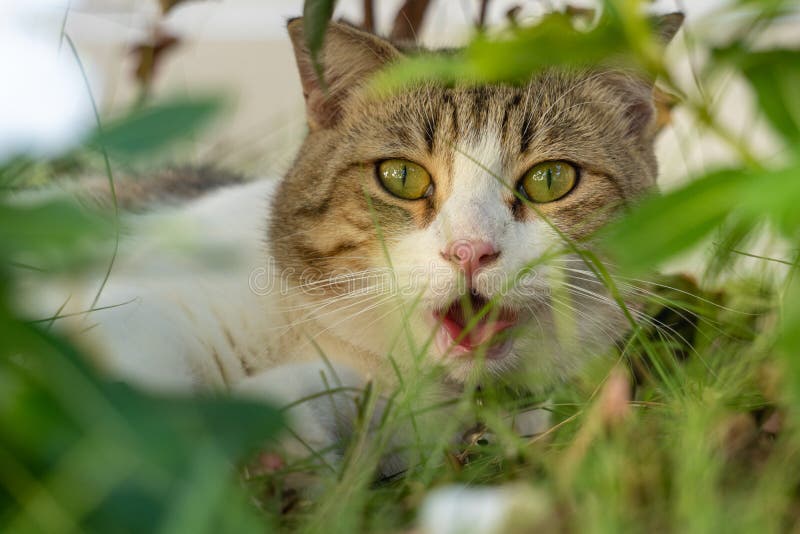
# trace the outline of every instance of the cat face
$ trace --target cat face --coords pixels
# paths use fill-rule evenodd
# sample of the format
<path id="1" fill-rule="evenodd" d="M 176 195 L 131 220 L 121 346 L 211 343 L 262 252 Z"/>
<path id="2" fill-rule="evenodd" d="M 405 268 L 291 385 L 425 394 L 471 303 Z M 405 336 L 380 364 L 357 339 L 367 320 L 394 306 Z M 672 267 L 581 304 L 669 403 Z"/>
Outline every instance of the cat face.
<path id="1" fill-rule="evenodd" d="M 650 85 L 635 77 L 612 71 L 544 72 L 523 86 L 488 85 L 445 87 L 427 83 L 380 99 L 363 88 L 369 75 L 402 55 L 392 44 L 344 25 L 334 24 L 328 29 L 323 57 L 328 91 L 321 89 L 311 68 L 299 19 L 290 23 L 306 99 L 311 131 L 275 200 L 270 242 L 279 268 L 291 271 L 305 303 L 317 304 L 313 320 L 343 339 L 374 354 L 416 356 L 443 364 L 452 379 L 462 381 L 474 376 L 522 376 L 543 384 L 574 371 L 587 354 L 601 351 L 624 333 L 626 323 L 620 310 L 569 245 L 585 242 L 621 208 L 655 184 L 656 165 L 652 147 L 655 130 Z"/>

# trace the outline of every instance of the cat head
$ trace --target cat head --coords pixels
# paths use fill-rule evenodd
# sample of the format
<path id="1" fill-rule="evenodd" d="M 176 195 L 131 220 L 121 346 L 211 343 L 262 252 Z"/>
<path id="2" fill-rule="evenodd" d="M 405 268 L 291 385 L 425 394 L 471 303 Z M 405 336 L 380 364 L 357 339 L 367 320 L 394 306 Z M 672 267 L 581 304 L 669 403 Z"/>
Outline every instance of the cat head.
<path id="1" fill-rule="evenodd" d="M 657 169 L 653 146 L 657 128 L 651 83 L 638 75 L 609 69 L 551 70 L 537 75 L 524 85 L 457 85 L 419 84 L 388 96 L 376 96 L 366 85 L 374 73 L 403 57 L 404 51 L 387 41 L 344 24 L 330 24 L 321 54 L 325 85 L 318 80 L 304 37 L 302 18 L 289 23 L 306 104 L 309 134 L 275 198 L 270 231 L 274 257 L 283 273 L 287 273 L 309 316 L 320 328 L 380 358 L 401 353 L 441 363 L 455 381 L 477 376 L 523 374 L 545 383 L 573 372 L 588 353 L 600 351 L 625 333 L 625 318 L 592 273 L 570 249 L 570 243 L 584 243 L 628 203 L 655 186 Z M 673 16 L 663 32 L 668 39 L 678 26 Z"/>

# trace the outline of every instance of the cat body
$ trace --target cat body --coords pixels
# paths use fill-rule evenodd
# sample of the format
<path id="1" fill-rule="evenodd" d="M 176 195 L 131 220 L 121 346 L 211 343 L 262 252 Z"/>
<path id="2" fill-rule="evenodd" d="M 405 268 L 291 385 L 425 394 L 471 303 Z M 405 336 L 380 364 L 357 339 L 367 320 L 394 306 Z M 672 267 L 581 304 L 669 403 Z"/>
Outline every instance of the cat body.
<path id="1" fill-rule="evenodd" d="M 166 391 L 225 390 L 290 405 L 294 426 L 304 445 L 320 450 L 342 438 L 343 416 L 353 411 L 352 393 L 336 393 L 334 403 L 313 396 L 330 389 L 355 392 L 369 384 L 385 396 L 419 382 L 414 378 L 433 372 L 437 380 L 419 396 L 428 400 L 458 396 L 464 386 L 499 381 L 532 391 L 542 391 L 576 372 L 590 356 L 601 354 L 624 336 L 629 324 L 623 311 L 571 246 L 589 246 L 591 235 L 627 204 L 655 186 L 656 167 L 652 144 L 656 133 L 651 84 L 634 75 L 613 70 L 547 71 L 521 86 L 421 84 L 391 95 L 377 96 L 366 87 L 370 76 L 405 53 L 389 42 L 341 23 L 329 26 L 322 54 L 326 87 L 318 81 L 304 39 L 301 18 L 289 23 L 307 106 L 309 133 L 292 168 L 282 180 L 266 180 L 225 187 L 181 206 L 128 217 L 119 257 L 94 311 L 72 321 L 102 370 L 147 388 Z M 206 256 L 190 246 L 176 246 L 176 234 L 200 245 Z M 96 285 L 70 304 L 91 301 Z"/>

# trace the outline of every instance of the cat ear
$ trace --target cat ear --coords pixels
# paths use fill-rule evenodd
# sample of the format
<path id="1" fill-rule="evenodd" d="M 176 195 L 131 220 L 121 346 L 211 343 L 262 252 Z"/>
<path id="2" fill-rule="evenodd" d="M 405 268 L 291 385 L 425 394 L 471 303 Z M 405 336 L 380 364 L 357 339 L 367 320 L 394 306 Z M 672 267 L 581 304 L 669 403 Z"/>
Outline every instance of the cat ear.
<path id="1" fill-rule="evenodd" d="M 628 134 L 635 136 L 652 137 L 670 120 L 663 114 L 670 113 L 666 105 L 657 106 L 659 95 L 663 101 L 664 95 L 655 88 L 654 80 L 648 80 L 644 74 L 633 72 L 614 72 L 607 77 L 607 81 L 611 83 L 617 94 L 621 94 L 625 105 L 625 115 L 628 125 Z M 667 45 L 672 39 L 681 27 L 685 17 L 682 13 L 676 12 L 654 17 L 652 21 L 655 35 L 663 45 Z"/>
<path id="2" fill-rule="evenodd" d="M 619 102 L 625 122 L 626 134 L 632 137 L 649 139 L 653 137 L 665 123 L 669 122 L 667 117 L 662 116 L 665 110 L 657 106 L 656 98 L 658 93 L 653 82 L 645 78 L 641 73 L 630 71 L 615 70 L 606 73 L 602 83 L 615 94 L 613 101 Z"/>
<path id="3" fill-rule="evenodd" d="M 349 94 L 372 74 L 388 63 L 400 57 L 400 52 L 389 42 L 373 35 L 342 23 L 331 22 L 326 30 L 323 46 L 318 58 L 322 65 L 324 84 L 319 79 L 306 43 L 303 18 L 296 18 L 289 21 L 288 30 L 293 46 L 306 104 L 308 124 L 311 130 L 333 127 L 340 119 L 343 102 Z"/>
<path id="4" fill-rule="evenodd" d="M 655 135 L 658 131 L 658 111 L 655 105 L 655 88 L 653 84 L 635 75 L 623 75 L 615 80 L 618 92 L 622 93 L 625 107 L 625 117 L 627 121 L 627 133 L 635 137 L 649 137 Z"/>
<path id="5" fill-rule="evenodd" d="M 684 13 L 678 12 L 674 12 L 666 14 L 660 15 L 653 18 L 653 25 L 655 34 L 660 42 L 664 45 L 668 44 L 674 37 L 681 27 L 685 19 Z"/>

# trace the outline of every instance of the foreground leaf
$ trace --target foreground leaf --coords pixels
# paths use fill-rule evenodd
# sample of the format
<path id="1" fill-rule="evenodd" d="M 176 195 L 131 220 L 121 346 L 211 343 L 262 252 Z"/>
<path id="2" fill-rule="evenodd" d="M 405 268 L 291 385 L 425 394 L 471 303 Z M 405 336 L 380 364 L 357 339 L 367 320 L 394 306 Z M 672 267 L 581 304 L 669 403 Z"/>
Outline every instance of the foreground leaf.
<path id="1" fill-rule="evenodd" d="M 214 97 L 179 99 L 165 102 L 137 110 L 129 115 L 107 124 L 90 139 L 90 145 L 104 149 L 108 152 L 126 156 L 136 156 L 162 150 L 179 139 L 184 139 L 190 134 L 209 122 L 222 106 L 222 100 Z"/>
<path id="2" fill-rule="evenodd" d="M 609 227 L 605 233 L 606 243 L 613 257 L 621 267 L 635 272 L 648 269 L 671 257 L 684 251 L 705 237 L 722 222 L 736 205 L 744 176 L 739 170 L 726 170 L 709 175 L 669 194 L 648 198 L 620 221 Z"/>
<path id="3" fill-rule="evenodd" d="M 79 256 L 78 251 L 84 248 L 93 246 L 100 240 L 110 238 L 113 234 L 113 226 L 111 222 L 98 214 L 90 212 L 73 202 L 62 199 L 30 204 L 0 204 L 0 258 L 18 260 L 22 257 L 35 260 L 66 259 Z"/>
<path id="4" fill-rule="evenodd" d="M 755 91 L 761 110 L 774 128 L 782 135 L 792 148 L 796 148 L 800 142 L 800 100 L 797 95 L 800 84 L 800 50 L 792 49 L 778 49 L 759 52 L 747 52 L 736 46 L 715 50 L 715 56 L 737 66 Z"/>
<path id="5" fill-rule="evenodd" d="M 0 348 L 0 475 L 7 474 L 2 452 L 15 459 L 17 472 L 22 470 L 56 502 L 65 520 L 89 532 L 152 531 L 189 532 L 261 532 L 263 527 L 237 479 L 234 463 L 276 437 L 282 426 L 280 411 L 267 405 L 224 397 L 175 397 L 148 394 L 121 384 L 109 383 L 98 377 L 71 346 L 30 326 L 17 323 L 17 344 Z M 60 526 L 25 499 L 10 508 L 3 498 L 3 485 L 10 479 L 0 477 L 0 531 L 30 531 L 29 524 L 47 525 L 51 530 Z M 4 358 L 7 348 L 21 352 L 14 358 Z"/>
<path id="6" fill-rule="evenodd" d="M 304 4 L 303 15 L 304 33 L 314 68 L 319 79 L 324 84 L 322 65 L 319 58 L 324 42 L 325 32 L 334 11 L 336 0 L 306 0 Z"/>
<path id="7" fill-rule="evenodd" d="M 605 9 L 604 16 L 592 30 L 584 31 L 575 28 L 572 15 L 564 13 L 551 13 L 535 26 L 517 27 L 497 38 L 479 34 L 464 50 L 447 56 L 424 54 L 402 60 L 379 74 L 373 82 L 373 87 L 379 92 L 392 91 L 412 83 L 436 80 L 447 83 L 524 83 L 537 73 L 552 67 L 564 68 L 614 64 L 627 66 L 634 65 L 645 71 L 657 73 L 660 69 L 660 51 L 663 46 L 659 41 L 658 21 L 649 19 L 635 12 L 616 9 Z"/>
<path id="8" fill-rule="evenodd" d="M 736 233 L 741 236 L 749 235 L 749 231 L 763 221 L 770 221 L 789 238 L 796 238 L 800 225 L 800 212 L 796 209 L 800 199 L 800 163 L 775 170 L 755 170 L 735 169 L 718 171 L 707 175 L 681 188 L 661 196 L 655 196 L 645 200 L 624 218 L 612 225 L 604 232 L 608 249 L 620 266 L 633 271 L 643 271 L 687 250 L 704 238 L 733 214 L 737 216 Z"/>

